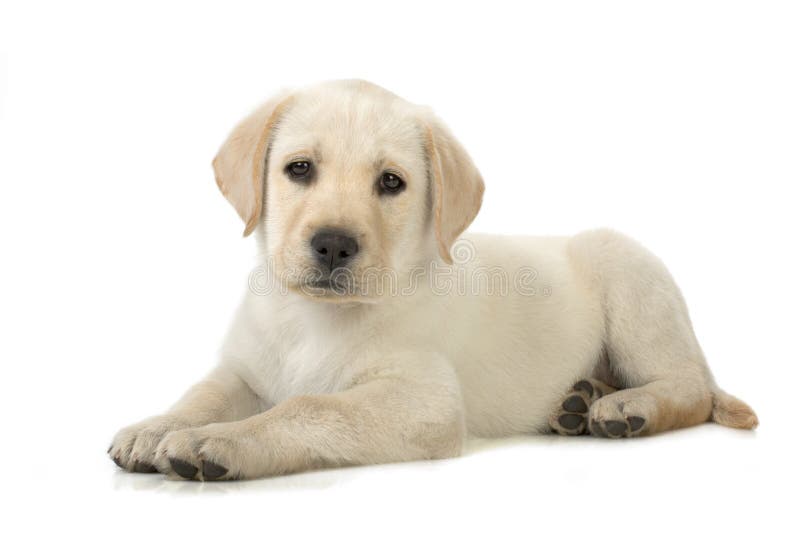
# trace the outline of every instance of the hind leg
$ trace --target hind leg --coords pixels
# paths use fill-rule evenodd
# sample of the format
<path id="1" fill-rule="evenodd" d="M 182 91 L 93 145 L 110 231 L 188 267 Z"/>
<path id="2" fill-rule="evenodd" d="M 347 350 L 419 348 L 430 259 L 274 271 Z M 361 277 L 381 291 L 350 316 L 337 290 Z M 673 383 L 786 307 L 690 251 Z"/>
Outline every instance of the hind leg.
<path id="1" fill-rule="evenodd" d="M 560 435 L 571 436 L 589 433 L 588 415 L 594 402 L 606 395 L 613 393 L 616 389 L 596 379 L 586 378 L 575 383 L 571 389 L 560 401 L 558 407 L 551 417 L 549 423 L 552 430 Z"/>
<path id="2" fill-rule="evenodd" d="M 606 319 L 606 348 L 612 373 L 623 389 L 600 399 L 591 406 L 588 426 L 592 434 L 610 437 L 634 436 L 694 425 L 709 420 L 712 406 L 712 379 L 699 345 L 696 339 L 682 295 L 661 261 L 634 241 L 613 232 L 602 231 L 578 236 L 573 244 L 573 252 L 601 289 Z"/>

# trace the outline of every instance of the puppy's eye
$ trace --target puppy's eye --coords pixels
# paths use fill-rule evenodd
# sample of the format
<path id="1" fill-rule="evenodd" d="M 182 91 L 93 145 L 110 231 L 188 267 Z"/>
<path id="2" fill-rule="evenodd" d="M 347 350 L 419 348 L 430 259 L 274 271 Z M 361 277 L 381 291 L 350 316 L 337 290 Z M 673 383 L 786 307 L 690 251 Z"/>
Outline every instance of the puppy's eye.
<path id="1" fill-rule="evenodd" d="M 400 177 L 393 173 L 389 172 L 385 172 L 380 176 L 379 182 L 380 192 L 391 194 L 396 194 L 405 189 L 405 182 Z"/>
<path id="2" fill-rule="evenodd" d="M 288 164 L 286 168 L 286 171 L 290 178 L 298 180 L 303 180 L 309 178 L 311 174 L 311 163 L 307 161 L 295 161 Z"/>

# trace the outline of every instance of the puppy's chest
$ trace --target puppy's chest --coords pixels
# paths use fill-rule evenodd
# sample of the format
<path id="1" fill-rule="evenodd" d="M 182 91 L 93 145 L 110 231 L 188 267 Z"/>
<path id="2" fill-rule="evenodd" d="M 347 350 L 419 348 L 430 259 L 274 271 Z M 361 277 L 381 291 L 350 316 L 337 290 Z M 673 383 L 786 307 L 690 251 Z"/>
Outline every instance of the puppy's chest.
<path id="1" fill-rule="evenodd" d="M 264 345 L 266 349 L 246 362 L 249 384 L 259 396 L 271 403 L 278 403 L 295 396 L 332 393 L 344 388 L 351 374 L 348 363 L 352 360 L 352 349 L 336 343 L 325 342 L 312 332 L 306 332 L 285 340 L 274 339 Z"/>

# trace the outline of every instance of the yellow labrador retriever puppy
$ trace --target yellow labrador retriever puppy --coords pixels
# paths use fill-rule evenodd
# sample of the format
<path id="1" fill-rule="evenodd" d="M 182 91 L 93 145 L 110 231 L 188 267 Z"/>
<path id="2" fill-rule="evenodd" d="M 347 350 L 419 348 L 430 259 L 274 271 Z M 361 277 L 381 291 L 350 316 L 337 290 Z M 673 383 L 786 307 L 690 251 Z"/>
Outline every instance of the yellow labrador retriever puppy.
<path id="1" fill-rule="evenodd" d="M 712 421 L 747 430 L 758 425 L 754 411 L 716 386 L 696 339 L 680 292 L 662 262 L 635 241 L 608 230 L 593 231 L 570 237 L 509 237 L 461 234 L 480 210 L 484 182 L 465 150 L 431 112 L 364 81 L 338 81 L 275 97 L 237 125 L 213 162 L 218 186 L 245 222 L 245 235 L 254 232 L 264 256 L 224 345 L 220 365 L 167 412 L 119 431 L 108 453 L 122 469 L 162 473 L 193 480 L 254 478 L 320 467 L 453 457 L 460 453 L 466 435 L 493 436 L 554 431 L 564 435 L 590 434 L 610 438 L 633 437 Z"/>

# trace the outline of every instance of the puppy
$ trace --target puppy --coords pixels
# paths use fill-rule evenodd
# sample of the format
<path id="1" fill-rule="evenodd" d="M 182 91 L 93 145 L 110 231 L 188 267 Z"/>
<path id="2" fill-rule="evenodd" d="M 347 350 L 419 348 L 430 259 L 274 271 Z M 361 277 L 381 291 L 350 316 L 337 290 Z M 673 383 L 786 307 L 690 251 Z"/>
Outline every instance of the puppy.
<path id="1" fill-rule="evenodd" d="M 192 481 L 262 477 L 323 467 L 459 456 L 466 435 L 490 437 L 553 431 L 563 435 L 589 434 L 606 438 L 634 437 L 712 421 L 736 428 L 754 429 L 758 418 L 746 404 L 717 388 L 696 339 L 683 298 L 664 265 L 641 245 L 615 232 L 600 229 L 570 237 L 509 237 L 462 234 L 480 209 L 484 181 L 465 150 L 432 113 L 364 81 L 337 81 L 274 97 L 235 127 L 213 162 L 217 184 L 245 223 L 244 235 L 255 234 L 263 256 L 223 348 L 219 365 L 167 412 L 119 431 L 108 453 L 121 468 L 137 472 L 160 472 Z"/>

